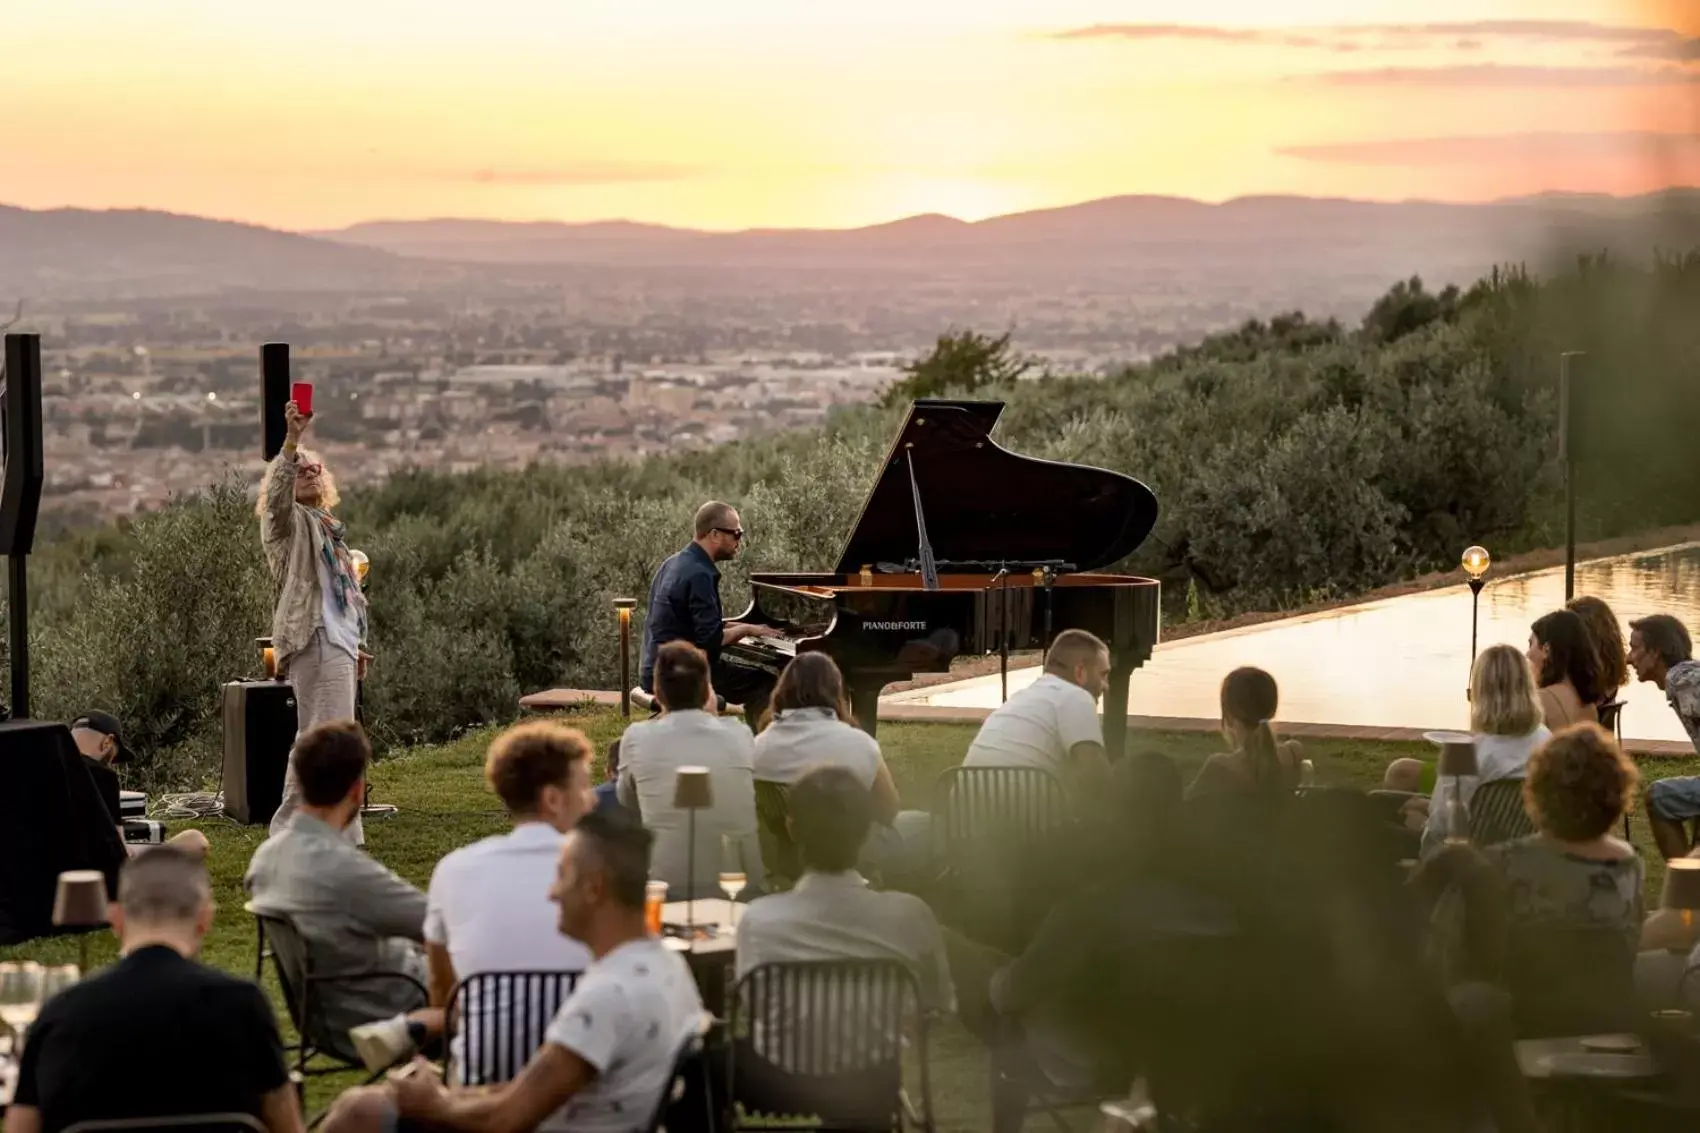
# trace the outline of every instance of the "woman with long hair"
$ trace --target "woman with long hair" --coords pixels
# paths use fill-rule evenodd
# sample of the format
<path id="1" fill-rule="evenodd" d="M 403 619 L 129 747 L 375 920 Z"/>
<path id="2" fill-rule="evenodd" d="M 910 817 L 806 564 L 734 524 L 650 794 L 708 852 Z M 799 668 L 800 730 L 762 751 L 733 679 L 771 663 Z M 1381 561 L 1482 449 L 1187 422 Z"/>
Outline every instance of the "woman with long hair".
<path id="1" fill-rule="evenodd" d="M 1258 668 L 1242 667 L 1228 674 L 1221 687 L 1222 735 L 1233 746 L 1231 751 L 1210 756 L 1188 790 L 1188 797 L 1216 793 L 1278 793 L 1295 789 L 1300 781 L 1303 759 L 1301 746 L 1293 741 L 1278 741 L 1271 727 L 1278 705 L 1278 688 L 1273 676 Z"/>
<path id="2" fill-rule="evenodd" d="M 1600 690 L 1597 707 L 1615 702 L 1619 692 L 1629 681 L 1626 642 L 1617 617 L 1606 602 L 1595 596 L 1581 596 L 1571 600 L 1565 607 L 1581 619 L 1594 650 Z"/>
<path id="3" fill-rule="evenodd" d="M 1600 670 L 1594 643 L 1590 638 L 1581 617 L 1569 610 L 1561 609 L 1543 616 L 1533 624 L 1527 650 L 1527 657 L 1536 674 L 1544 722 L 1554 732 L 1578 722 L 1597 723 L 1601 689 Z"/>
<path id="4" fill-rule="evenodd" d="M 367 606 L 343 522 L 333 514 L 339 498 L 334 480 L 317 455 L 299 446 L 309 420 L 292 400 L 286 407 L 286 440 L 278 456 L 266 467 L 256 507 L 268 566 L 278 592 L 271 634 L 278 674 L 292 683 L 298 718 L 297 738 L 318 724 L 355 718 L 357 685 L 366 668 Z M 274 835 L 287 826 L 302 797 L 291 757 L 285 773 L 282 801 L 269 824 Z M 344 834 L 358 844 L 364 841 L 358 814 Z"/>
<path id="5" fill-rule="evenodd" d="M 1472 668 L 1470 687 L 1471 729 L 1475 739 L 1479 775 L 1456 778 L 1460 799 L 1466 807 L 1481 783 L 1502 779 L 1521 779 L 1534 752 L 1552 735 L 1545 725 L 1532 669 L 1526 657 L 1511 645 L 1490 646 L 1478 656 Z M 1454 787 L 1454 777 L 1437 777 L 1420 843 L 1424 857 L 1439 849 L 1450 832 L 1445 827 L 1447 809 Z"/>
<path id="6" fill-rule="evenodd" d="M 882 873 L 887 884 L 919 867 L 919 859 L 929 833 L 928 815 L 921 811 L 902 811 L 897 788 L 876 739 L 853 724 L 842 676 L 833 659 L 823 652 L 796 655 L 781 673 L 770 704 L 771 722 L 755 736 L 754 779 L 790 787 L 816 768 L 828 766 L 847 769 L 870 794 L 875 822 L 863 851 L 863 864 Z"/>
<path id="7" fill-rule="evenodd" d="M 817 766 L 840 766 L 850 771 L 872 794 L 875 821 L 889 826 L 899 811 L 900 798 L 876 739 L 853 725 L 841 673 L 830 655 L 817 652 L 800 654 L 786 665 L 775 687 L 771 703 L 771 723 L 758 734 L 755 741 L 754 778 L 790 786 Z"/>

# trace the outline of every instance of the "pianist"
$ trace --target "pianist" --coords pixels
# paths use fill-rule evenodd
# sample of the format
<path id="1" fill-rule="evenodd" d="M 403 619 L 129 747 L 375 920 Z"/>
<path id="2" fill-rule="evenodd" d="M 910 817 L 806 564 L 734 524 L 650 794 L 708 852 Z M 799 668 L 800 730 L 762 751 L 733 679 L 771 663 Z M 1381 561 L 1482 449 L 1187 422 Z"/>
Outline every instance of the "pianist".
<path id="1" fill-rule="evenodd" d="M 721 501 L 704 502 L 694 515 L 694 540 L 661 564 L 651 583 L 639 678 L 640 689 L 651 695 L 658 648 L 678 639 L 690 642 L 709 656 L 712 688 L 730 703 L 741 705 L 751 725 L 763 715 L 781 668 L 777 656 L 771 668 L 722 657 L 722 647 L 750 637 L 780 636 L 775 627 L 725 622 L 719 591 L 720 576 L 716 564 L 735 558 L 745 534 L 737 511 Z"/>

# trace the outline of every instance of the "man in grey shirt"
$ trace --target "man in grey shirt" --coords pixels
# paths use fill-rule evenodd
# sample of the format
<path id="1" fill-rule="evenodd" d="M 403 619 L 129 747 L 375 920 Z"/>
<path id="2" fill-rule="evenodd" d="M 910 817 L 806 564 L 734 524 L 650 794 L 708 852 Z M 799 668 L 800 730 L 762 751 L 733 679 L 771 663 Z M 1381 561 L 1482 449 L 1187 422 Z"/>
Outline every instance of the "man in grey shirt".
<path id="1" fill-rule="evenodd" d="M 425 967 L 421 948 L 427 904 L 426 895 L 350 843 L 343 834 L 362 806 L 371 747 L 359 724 L 341 720 L 313 728 L 298 741 L 293 757 L 304 801 L 282 831 L 267 839 L 255 852 L 244 882 L 258 912 L 288 919 L 311 954 L 315 976 L 384 971 L 407 977 L 327 985 L 314 995 L 313 1039 L 347 1058 L 352 1043 L 366 1059 L 360 1036 L 348 1039 L 349 1030 L 384 1019 L 392 1023 L 391 1047 L 407 1042 L 407 1015 L 427 1032 L 441 1030 L 441 1011 L 425 1011 Z M 391 1049 L 381 1064 L 402 1053 Z M 412 1041 L 421 1039 L 416 1026 Z"/>
<path id="2" fill-rule="evenodd" d="M 659 647 L 654 672 L 655 692 L 667 711 L 657 719 L 632 724 L 622 736 L 618 802 L 638 813 L 655 840 L 650 876 L 669 885 L 668 900 L 719 896 L 717 880 L 723 864 L 723 837 L 739 848 L 749 891 L 760 892 L 765 882 L 758 830 L 753 777 L 754 740 L 747 727 L 706 710 L 713 700 L 707 656 L 689 642 L 673 641 Z M 691 812 L 673 806 L 677 773 L 684 766 L 699 766 L 709 770 L 713 802 L 695 815 L 694 878 L 691 872 Z"/>

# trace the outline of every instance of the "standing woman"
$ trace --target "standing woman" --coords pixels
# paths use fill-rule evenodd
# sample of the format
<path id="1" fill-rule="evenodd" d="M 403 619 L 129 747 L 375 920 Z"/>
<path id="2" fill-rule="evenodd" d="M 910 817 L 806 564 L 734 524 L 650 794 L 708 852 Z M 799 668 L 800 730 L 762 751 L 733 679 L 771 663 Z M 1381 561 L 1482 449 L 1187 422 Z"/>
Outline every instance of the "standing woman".
<path id="1" fill-rule="evenodd" d="M 1596 708 L 1613 703 L 1629 678 L 1626 643 L 1619 621 L 1607 603 L 1595 596 L 1581 596 L 1571 600 L 1565 607 L 1581 619 L 1595 653 L 1600 692 Z"/>
<path id="2" fill-rule="evenodd" d="M 1542 616 L 1532 626 L 1527 652 L 1528 659 L 1536 675 L 1545 726 L 1554 733 L 1577 722 L 1597 723 L 1601 689 L 1599 665 L 1594 645 L 1580 617 L 1566 608 Z"/>
<path id="3" fill-rule="evenodd" d="M 369 657 L 361 648 L 367 633 L 367 606 L 345 537 L 345 525 L 331 513 L 339 499 L 334 480 L 315 454 L 299 446 L 309 420 L 292 400 L 286 407 L 286 439 L 280 454 L 266 467 L 257 508 L 268 566 L 279 591 L 271 633 L 279 673 L 293 685 L 298 718 L 297 739 L 317 724 L 355 718 L 357 682 L 364 677 Z M 302 799 L 292 753 L 285 775 L 282 801 L 270 824 L 270 834 L 283 830 Z M 364 843 L 359 816 L 346 829 L 346 836 L 357 844 Z"/>

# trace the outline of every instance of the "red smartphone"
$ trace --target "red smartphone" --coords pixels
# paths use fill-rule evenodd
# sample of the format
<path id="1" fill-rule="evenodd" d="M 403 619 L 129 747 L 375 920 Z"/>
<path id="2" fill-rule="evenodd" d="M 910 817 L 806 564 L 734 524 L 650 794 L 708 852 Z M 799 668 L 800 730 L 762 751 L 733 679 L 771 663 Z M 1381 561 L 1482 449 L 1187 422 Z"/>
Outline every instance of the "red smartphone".
<path id="1" fill-rule="evenodd" d="M 312 383 L 298 382 L 291 385 L 291 399 L 296 405 L 299 412 L 304 416 L 310 417 L 313 412 L 312 404 L 313 388 Z"/>

